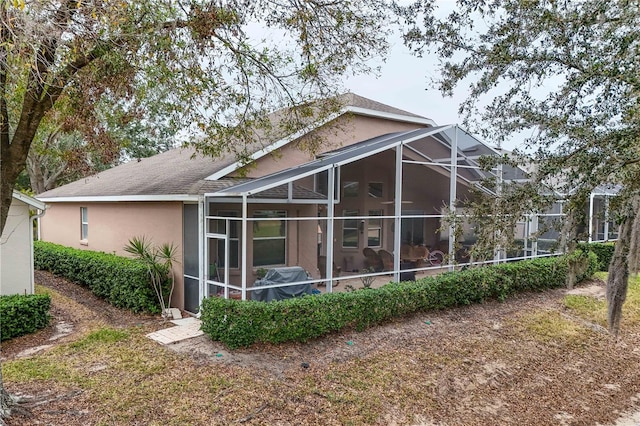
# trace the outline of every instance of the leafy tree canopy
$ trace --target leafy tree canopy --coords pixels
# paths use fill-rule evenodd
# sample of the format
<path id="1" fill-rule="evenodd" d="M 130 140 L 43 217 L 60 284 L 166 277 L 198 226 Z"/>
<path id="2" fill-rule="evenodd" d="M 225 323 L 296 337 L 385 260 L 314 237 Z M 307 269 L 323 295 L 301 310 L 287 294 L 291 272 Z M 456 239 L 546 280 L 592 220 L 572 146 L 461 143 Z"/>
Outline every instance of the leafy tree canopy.
<path id="1" fill-rule="evenodd" d="M 510 0 L 458 0 L 454 10 L 445 16 L 437 10 L 437 1 L 425 0 L 398 9 L 406 20 L 405 43 L 417 54 L 434 53 L 440 58 L 440 72 L 434 82 L 443 94 L 451 95 L 456 87 L 465 86 L 469 95 L 460 108 L 467 121 L 487 139 L 498 144 L 516 134 L 527 135 L 523 149 L 515 154 L 533 170 L 531 184 L 503 190 L 492 204 L 498 209 L 510 208 L 516 214 L 535 209 L 534 201 L 541 200 L 542 187 L 565 195 L 565 209 L 569 217 L 565 231 L 568 240 L 577 240 L 576 229 L 588 195 L 596 186 L 608 183 L 622 185 L 623 190 L 614 201 L 620 227 L 620 238 L 609 275 L 610 326 L 615 333 L 619 323 L 619 308 L 626 292 L 628 266 L 637 271 L 640 220 L 635 220 L 640 190 L 640 73 L 640 4 L 625 0 L 600 1 Z"/>
<path id="2" fill-rule="evenodd" d="M 142 127 L 159 124 L 170 133 L 179 131 L 202 152 L 215 156 L 229 151 L 246 158 L 246 145 L 271 132 L 291 132 L 308 123 L 310 117 L 328 114 L 338 106 L 334 102 L 314 103 L 310 101 L 335 95 L 344 74 L 369 71 L 366 60 L 385 51 L 387 14 L 383 0 L 113 0 L 1 0 L 0 5 L 0 232 L 4 229 L 15 183 L 26 164 L 34 139 L 38 145 L 30 160 L 37 165 L 38 155 L 51 155 L 51 146 L 62 144 L 78 151 L 99 153 L 91 158 L 109 162 L 121 154 L 113 133 L 139 132 Z M 268 40 L 254 40 L 247 34 L 252 24 L 272 32 Z M 0 425 L 11 400 L 3 387 L 0 373 Z M 273 126 L 266 113 L 282 107 L 277 126 Z M 50 156 L 45 161 L 59 165 L 75 159 Z M 135 122 L 139 125 L 127 128 L 119 124 Z"/>
<path id="3" fill-rule="evenodd" d="M 330 102 L 311 106 L 310 101 L 335 95 L 345 74 L 371 71 L 365 60 L 386 50 L 386 11 L 384 1 L 344 0 L 320 1 L 275 0 L 180 1 L 174 0 L 99 1 L 67 0 L 13 0 L 0 2 L 0 138 L 2 162 L 2 229 L 4 225 L 13 186 L 19 173 L 24 169 L 30 147 L 40 131 L 42 141 L 58 130 L 78 132 L 87 145 L 82 149 L 105 154 L 106 159 L 120 154 L 113 144 L 113 132 L 124 132 L 105 122 L 105 111 L 120 111 L 120 122 L 156 123 L 173 132 L 179 131 L 203 153 L 213 155 L 234 151 L 240 158 L 246 155 L 246 144 L 269 132 L 289 132 L 308 122 L 310 116 L 323 116 L 338 106 Z M 253 25 L 268 31 L 268 39 L 262 40 L 248 36 Z M 266 113 L 286 106 L 275 127 L 266 117 Z M 136 132 L 135 125 L 125 131 Z"/>

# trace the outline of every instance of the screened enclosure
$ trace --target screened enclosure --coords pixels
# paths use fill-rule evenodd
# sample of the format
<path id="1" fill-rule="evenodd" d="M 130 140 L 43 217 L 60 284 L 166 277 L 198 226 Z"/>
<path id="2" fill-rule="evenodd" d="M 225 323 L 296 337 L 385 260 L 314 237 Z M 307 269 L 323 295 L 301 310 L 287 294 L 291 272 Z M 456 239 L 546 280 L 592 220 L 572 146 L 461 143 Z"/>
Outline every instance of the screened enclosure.
<path id="1" fill-rule="evenodd" d="M 477 160 L 482 156 L 500 154 L 457 126 L 451 125 L 386 134 L 320 155 L 316 160 L 259 178 L 241 181 L 204 194 L 203 203 L 199 213 L 200 274 L 199 279 L 199 299 L 212 296 L 252 299 L 252 292 L 285 286 L 322 287 L 329 293 L 341 279 L 386 276 L 395 281 L 430 271 L 444 271 L 463 266 L 470 261 L 468 254 L 475 242 L 474 227 L 463 207 L 480 191 L 490 196 L 494 193 L 482 185 L 488 178 L 500 183 L 503 179 L 522 178 L 521 171 L 499 167 L 488 171 L 482 169 Z M 559 203 L 545 215 L 530 215 L 523 218 L 516 227 L 516 237 L 521 243 L 518 250 L 505 250 L 497 246 L 487 262 L 497 262 L 554 254 L 543 240 L 557 240 L 557 231 L 540 232 L 542 223 L 562 218 L 562 207 Z M 271 269 L 300 267 L 306 274 L 289 274 L 298 277 L 295 282 L 266 282 L 262 279 Z M 462 234 L 455 232 L 452 216 L 464 225 Z"/>

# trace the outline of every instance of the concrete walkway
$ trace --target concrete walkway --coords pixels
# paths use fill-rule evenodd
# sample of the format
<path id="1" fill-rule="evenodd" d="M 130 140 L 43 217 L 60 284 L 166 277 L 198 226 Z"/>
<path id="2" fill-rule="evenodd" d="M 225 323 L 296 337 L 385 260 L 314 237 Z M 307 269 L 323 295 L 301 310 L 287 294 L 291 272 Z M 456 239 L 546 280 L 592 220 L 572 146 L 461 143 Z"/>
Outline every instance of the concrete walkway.
<path id="1" fill-rule="evenodd" d="M 170 327 L 147 334 L 146 337 L 165 345 L 199 336 L 205 334 L 200 330 L 201 322 L 198 318 L 190 317 L 186 318 L 169 321 L 176 326 Z"/>

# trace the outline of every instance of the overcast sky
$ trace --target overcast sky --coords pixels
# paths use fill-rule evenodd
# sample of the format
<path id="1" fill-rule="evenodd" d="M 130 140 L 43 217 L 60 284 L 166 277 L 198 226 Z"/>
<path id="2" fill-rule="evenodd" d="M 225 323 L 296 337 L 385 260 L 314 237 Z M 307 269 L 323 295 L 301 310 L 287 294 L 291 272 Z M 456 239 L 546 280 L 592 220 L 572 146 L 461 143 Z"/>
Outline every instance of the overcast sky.
<path id="1" fill-rule="evenodd" d="M 364 75 L 350 78 L 345 83 L 346 88 L 356 94 L 433 119 L 439 125 L 459 123 L 461 120 L 458 115 L 458 105 L 464 97 L 463 90 L 457 90 L 455 98 L 445 98 L 435 89 L 431 88 L 430 80 L 435 72 L 436 59 L 432 57 L 417 58 L 411 54 L 398 37 L 394 42 L 386 62 L 382 63 L 382 69 L 378 78 L 372 75 Z"/>
<path id="2" fill-rule="evenodd" d="M 359 95 L 433 119 L 439 125 L 459 123 L 460 119 L 457 112 L 460 100 L 465 98 L 459 89 L 453 98 L 445 98 L 436 90 L 431 87 L 430 81 L 436 73 L 437 58 L 433 56 L 426 56 L 419 58 L 411 54 L 408 48 L 404 46 L 400 34 L 396 32 L 390 40 L 391 48 L 386 62 L 378 61 L 382 68 L 378 78 L 372 75 L 365 75 L 351 78 L 344 83 L 347 89 Z M 438 15 L 446 15 L 455 7 L 455 1 L 439 0 Z M 401 0 L 398 3 L 410 3 L 409 1 Z"/>
<path id="3" fill-rule="evenodd" d="M 371 75 L 364 75 L 350 78 L 345 81 L 345 88 L 354 93 L 404 110 L 430 118 L 439 125 L 452 124 L 461 124 L 462 119 L 458 114 L 458 107 L 465 98 L 468 91 L 462 86 L 456 87 L 453 97 L 443 97 L 440 92 L 432 87 L 431 81 L 437 73 L 437 59 L 435 55 L 419 58 L 411 54 L 408 48 L 403 45 L 400 35 L 396 34 L 390 40 L 392 45 L 386 62 L 378 61 L 382 68 L 379 77 Z M 455 3 L 451 1 L 442 0 L 439 7 L 440 13 L 445 14 L 452 10 Z M 519 145 L 522 139 L 518 138 L 509 143 L 502 144 L 505 149 L 512 149 Z"/>

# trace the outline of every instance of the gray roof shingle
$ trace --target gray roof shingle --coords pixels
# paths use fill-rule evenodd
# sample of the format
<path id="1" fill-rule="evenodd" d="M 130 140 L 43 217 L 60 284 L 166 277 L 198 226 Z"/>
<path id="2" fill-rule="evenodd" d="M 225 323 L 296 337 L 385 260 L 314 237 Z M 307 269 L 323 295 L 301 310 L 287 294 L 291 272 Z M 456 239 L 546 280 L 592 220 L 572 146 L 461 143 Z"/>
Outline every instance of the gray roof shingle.
<path id="1" fill-rule="evenodd" d="M 236 162 L 236 154 L 231 152 L 217 158 L 212 158 L 198 154 L 193 148 L 176 148 L 154 156 L 131 161 L 96 174 L 39 194 L 37 198 L 48 199 L 74 197 L 131 196 L 186 195 L 195 195 L 213 191 L 238 182 L 226 179 L 219 181 L 206 181 L 205 178 Z M 346 93 L 340 97 L 344 105 L 415 118 L 425 118 L 351 93 Z M 255 151 L 265 147 L 263 143 L 248 144 Z M 304 196 L 313 197 L 312 193 Z"/>

